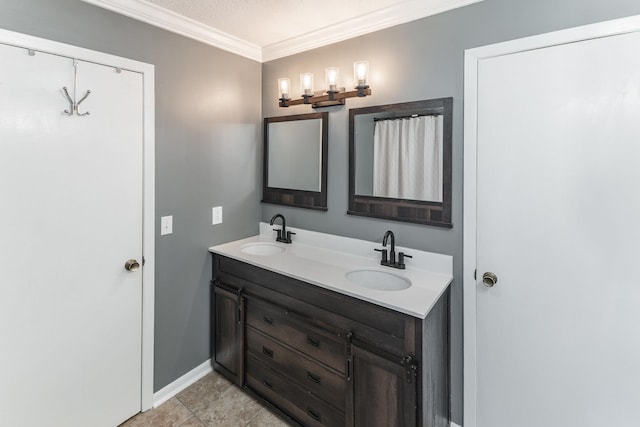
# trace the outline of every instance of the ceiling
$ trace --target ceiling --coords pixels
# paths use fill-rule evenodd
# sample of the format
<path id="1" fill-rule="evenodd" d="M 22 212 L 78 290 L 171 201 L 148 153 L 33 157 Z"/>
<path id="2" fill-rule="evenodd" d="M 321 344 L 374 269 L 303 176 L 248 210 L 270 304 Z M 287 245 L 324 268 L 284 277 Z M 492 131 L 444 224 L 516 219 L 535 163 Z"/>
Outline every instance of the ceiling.
<path id="1" fill-rule="evenodd" d="M 261 62 L 268 61 L 414 20 L 455 8 L 478 2 L 483 0 L 82 0 L 90 3 Z"/>

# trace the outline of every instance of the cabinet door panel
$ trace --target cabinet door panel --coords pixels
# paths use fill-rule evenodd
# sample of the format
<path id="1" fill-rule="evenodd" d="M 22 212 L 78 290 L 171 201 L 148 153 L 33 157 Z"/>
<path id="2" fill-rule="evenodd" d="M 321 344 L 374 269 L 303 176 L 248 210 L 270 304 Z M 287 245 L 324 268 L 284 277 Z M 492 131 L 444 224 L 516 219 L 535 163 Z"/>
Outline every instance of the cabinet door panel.
<path id="1" fill-rule="evenodd" d="M 234 293 L 218 286 L 214 286 L 214 310 L 212 314 L 213 319 L 214 339 L 213 353 L 214 363 L 216 367 L 221 368 L 221 372 L 231 380 L 239 384 L 241 380 L 243 331 L 242 322 L 241 300 L 238 293 Z"/>
<path id="2" fill-rule="evenodd" d="M 350 399 L 353 403 L 353 426 L 358 427 L 407 427 L 416 425 L 416 379 L 412 378 L 411 382 L 407 381 L 405 368 L 400 364 L 400 360 L 390 360 L 367 350 L 355 344 L 352 347 L 352 373 L 351 377 L 352 387 Z"/>

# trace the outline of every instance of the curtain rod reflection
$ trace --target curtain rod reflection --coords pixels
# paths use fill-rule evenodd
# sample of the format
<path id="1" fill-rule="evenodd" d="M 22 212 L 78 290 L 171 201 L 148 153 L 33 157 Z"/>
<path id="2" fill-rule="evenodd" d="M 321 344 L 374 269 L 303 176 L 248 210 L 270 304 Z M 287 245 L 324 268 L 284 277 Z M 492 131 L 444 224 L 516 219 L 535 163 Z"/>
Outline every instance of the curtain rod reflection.
<path id="1" fill-rule="evenodd" d="M 415 118 L 425 116 L 441 116 L 444 114 L 440 112 L 435 113 L 414 114 L 403 116 L 384 117 L 374 118 L 373 121 L 375 122 L 379 121 L 394 120 L 399 120 L 404 119 Z"/>

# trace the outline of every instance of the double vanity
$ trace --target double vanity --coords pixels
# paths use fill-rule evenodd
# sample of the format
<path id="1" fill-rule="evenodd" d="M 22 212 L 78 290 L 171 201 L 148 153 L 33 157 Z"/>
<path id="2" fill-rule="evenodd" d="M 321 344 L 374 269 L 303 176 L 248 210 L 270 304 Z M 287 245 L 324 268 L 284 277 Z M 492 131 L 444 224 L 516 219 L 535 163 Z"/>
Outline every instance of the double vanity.
<path id="1" fill-rule="evenodd" d="M 212 361 L 214 369 L 274 410 L 293 425 L 324 426 L 449 426 L 449 286 L 452 280 L 452 257 L 443 255 L 292 228 L 288 232 L 261 222 L 259 235 L 213 247 L 212 314 Z M 393 243 L 393 233 L 387 233 L 385 240 Z"/>

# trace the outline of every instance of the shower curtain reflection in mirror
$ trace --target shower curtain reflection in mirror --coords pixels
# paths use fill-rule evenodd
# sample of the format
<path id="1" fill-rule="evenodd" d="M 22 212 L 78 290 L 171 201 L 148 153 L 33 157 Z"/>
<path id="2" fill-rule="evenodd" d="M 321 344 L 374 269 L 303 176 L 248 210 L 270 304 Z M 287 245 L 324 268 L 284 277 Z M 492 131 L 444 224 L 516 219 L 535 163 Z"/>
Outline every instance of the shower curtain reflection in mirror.
<path id="1" fill-rule="evenodd" d="M 424 115 L 412 117 L 375 119 L 374 130 L 373 191 L 373 196 L 402 199 L 443 202 L 443 115 Z"/>

